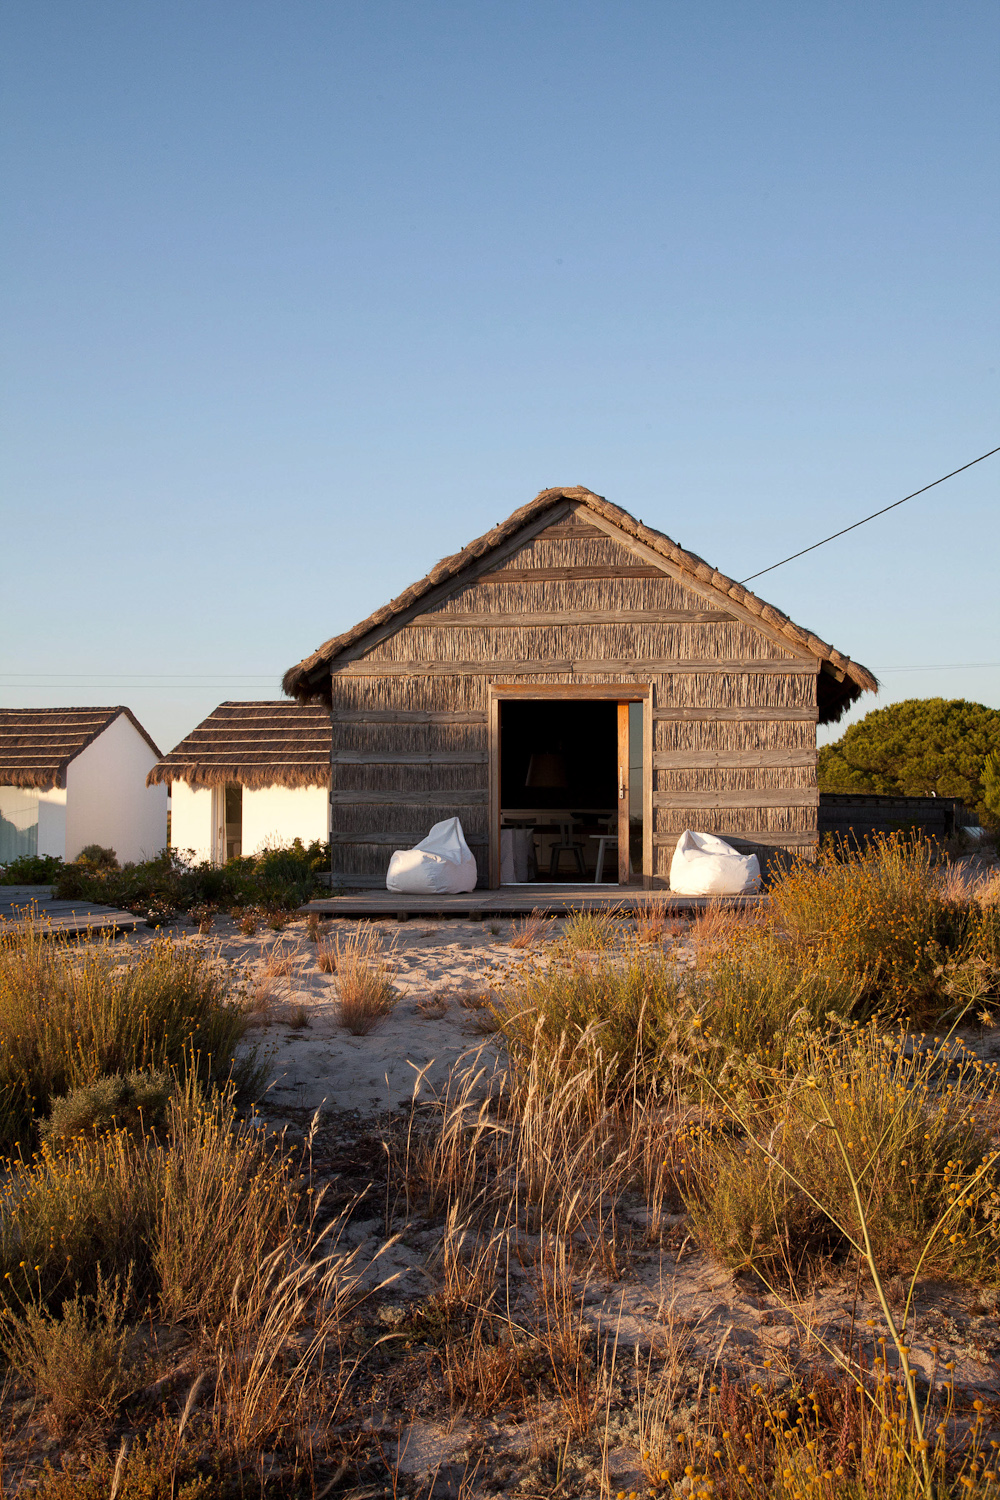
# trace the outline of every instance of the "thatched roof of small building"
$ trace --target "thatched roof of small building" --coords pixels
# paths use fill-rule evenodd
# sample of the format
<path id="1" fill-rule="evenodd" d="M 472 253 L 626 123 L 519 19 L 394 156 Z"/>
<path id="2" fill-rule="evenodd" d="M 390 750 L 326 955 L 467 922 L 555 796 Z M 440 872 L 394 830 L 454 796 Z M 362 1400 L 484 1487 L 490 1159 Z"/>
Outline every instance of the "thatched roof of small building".
<path id="1" fill-rule="evenodd" d="M 232 782 L 253 790 L 272 785 L 294 788 L 329 785 L 332 730 L 328 713 L 323 707 L 279 701 L 223 702 L 150 771 L 147 783 L 183 781 L 194 787 L 210 787 Z"/>
<path id="2" fill-rule="evenodd" d="M 65 786 L 68 765 L 120 716 L 125 715 L 159 758 L 161 752 L 128 707 L 119 705 L 111 707 L 0 709 L 0 784 L 43 791 Z"/>
<path id="3" fill-rule="evenodd" d="M 285 673 L 282 689 L 301 703 L 330 702 L 330 673 L 338 656 L 371 632 L 419 602 L 428 592 L 461 573 L 546 510 L 568 500 L 583 504 L 653 551 L 660 554 L 694 584 L 708 586 L 742 606 L 769 629 L 816 656 L 828 673 L 820 699 L 821 721 L 834 720 L 865 691 L 877 692 L 879 684 L 871 672 L 810 632 L 791 621 L 788 616 L 665 535 L 584 487 L 548 488 L 461 551 L 443 559 L 425 577 L 351 629 L 329 640 Z"/>

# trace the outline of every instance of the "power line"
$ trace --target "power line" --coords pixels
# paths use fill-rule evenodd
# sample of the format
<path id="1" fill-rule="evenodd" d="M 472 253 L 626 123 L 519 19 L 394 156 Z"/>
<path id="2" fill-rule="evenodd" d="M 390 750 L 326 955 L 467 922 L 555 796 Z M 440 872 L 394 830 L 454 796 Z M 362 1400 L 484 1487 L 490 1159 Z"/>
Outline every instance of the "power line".
<path id="1" fill-rule="evenodd" d="M 993 669 L 1000 667 L 1000 661 L 996 662 L 976 663 L 924 664 L 875 668 L 879 672 L 901 672 L 947 670 Z"/>
<path id="2" fill-rule="evenodd" d="M 808 547 L 742 580 L 743 585 L 838 538 L 897 507 L 999 452 L 999 446 L 916 491 Z"/>

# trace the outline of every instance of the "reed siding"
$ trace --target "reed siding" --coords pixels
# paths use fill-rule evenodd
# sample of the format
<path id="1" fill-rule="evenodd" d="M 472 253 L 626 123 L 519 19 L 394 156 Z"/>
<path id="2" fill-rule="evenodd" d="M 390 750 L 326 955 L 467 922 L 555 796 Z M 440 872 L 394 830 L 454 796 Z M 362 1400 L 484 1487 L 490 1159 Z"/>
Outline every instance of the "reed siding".
<path id="1" fill-rule="evenodd" d="M 652 791 L 653 886 L 665 886 L 675 839 L 686 826 L 715 832 L 765 857 L 815 851 L 818 797 L 816 786 L 817 657 L 750 619 L 716 590 L 696 589 L 672 575 L 669 561 L 653 566 L 635 548 L 578 517 L 586 506 L 556 514 L 550 525 L 477 577 L 452 583 L 387 626 L 373 630 L 333 661 L 331 797 L 335 876 L 345 884 L 382 883 L 392 849 L 416 843 L 434 822 L 458 812 L 479 866 L 481 884 L 489 883 L 489 684 L 652 684 L 654 700 Z"/>

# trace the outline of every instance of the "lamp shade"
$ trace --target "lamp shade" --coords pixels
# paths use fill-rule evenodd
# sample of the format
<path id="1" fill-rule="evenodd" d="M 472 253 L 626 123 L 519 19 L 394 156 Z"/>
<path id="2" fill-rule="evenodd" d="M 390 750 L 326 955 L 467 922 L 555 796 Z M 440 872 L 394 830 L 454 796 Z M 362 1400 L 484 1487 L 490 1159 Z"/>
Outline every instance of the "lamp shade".
<path id="1" fill-rule="evenodd" d="M 564 788 L 569 786 L 565 759 L 562 754 L 554 752 L 539 752 L 531 754 L 525 781 L 525 787 L 542 788 Z"/>

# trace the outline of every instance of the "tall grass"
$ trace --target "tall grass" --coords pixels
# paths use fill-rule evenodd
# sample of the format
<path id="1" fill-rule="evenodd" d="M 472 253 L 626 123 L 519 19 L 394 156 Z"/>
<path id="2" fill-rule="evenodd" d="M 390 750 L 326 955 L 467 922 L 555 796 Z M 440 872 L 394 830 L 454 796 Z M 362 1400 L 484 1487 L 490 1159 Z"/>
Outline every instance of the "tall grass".
<path id="1" fill-rule="evenodd" d="M 184 1073 L 192 1063 L 203 1080 L 233 1079 L 239 1089 L 250 1092 L 260 1081 L 255 1056 L 235 1051 L 245 1032 L 244 1012 L 223 969 L 206 956 L 161 939 L 124 958 L 109 938 L 88 947 L 76 947 L 30 923 L 20 932 L 0 935 L 0 1148 L 31 1140 L 38 1120 L 49 1112 L 53 1099 L 95 1082 L 103 1076 L 173 1069 Z"/>
<path id="2" fill-rule="evenodd" d="M 807 1258 L 856 1251 L 866 1236 L 878 1265 L 886 1275 L 912 1272 L 919 1261 L 922 1271 L 985 1284 L 998 1276 L 1000 1178 L 990 1133 L 978 1117 L 977 1104 L 996 1084 L 975 1057 L 955 1061 L 937 1048 L 907 1053 L 904 1039 L 883 1036 L 870 1026 L 830 1040 L 813 1033 L 801 1044 L 795 1072 L 778 1079 L 765 1107 L 749 1115 L 720 1088 L 709 1091 L 723 1125 L 737 1124 L 740 1137 L 700 1124 L 690 1129 L 685 1191 L 694 1234 L 725 1263 L 771 1275 L 795 1275 Z M 862 1194 L 864 1224 L 856 1200 L 855 1185 Z"/>
<path id="3" fill-rule="evenodd" d="M 78 1136 L 61 1150 L 45 1144 L 33 1158 L 8 1160 L 0 1202 L 0 1293 L 13 1306 L 34 1301 L 49 1305 L 78 1291 L 95 1296 L 102 1279 L 115 1276 L 132 1286 L 138 1303 L 152 1297 L 163 1318 L 204 1319 L 218 1315 L 235 1286 L 288 1228 L 297 1207 L 291 1171 L 284 1154 L 239 1122 L 231 1097 L 206 1097 L 193 1075 L 170 1103 L 163 1137 L 117 1129 L 96 1137 Z"/>
<path id="4" fill-rule="evenodd" d="M 333 967 L 336 973 L 339 1004 L 338 1013 L 341 1025 L 353 1035 L 367 1035 L 393 1011 L 398 1000 L 398 993 L 388 977 L 395 967 L 391 947 L 387 950 L 377 930 L 366 925 L 355 928 L 345 938 L 334 940 Z"/>
<path id="5" fill-rule="evenodd" d="M 635 1086 L 644 1091 L 658 1086 L 677 1038 L 676 1016 L 683 1007 L 679 977 L 662 950 L 633 947 L 624 954 L 592 961 L 581 955 L 543 971 L 529 972 L 518 986 L 496 1003 L 493 1011 L 514 1058 L 522 1062 L 543 1058 L 563 1075 L 584 1065 L 580 1045 L 586 1039 L 591 1064 L 597 1063 L 606 1094 L 611 1096 Z"/>

